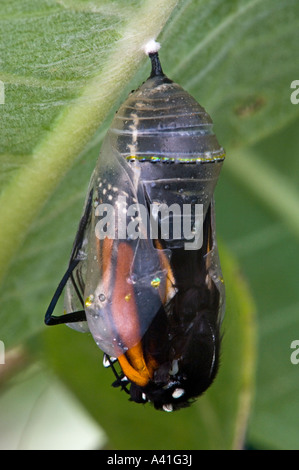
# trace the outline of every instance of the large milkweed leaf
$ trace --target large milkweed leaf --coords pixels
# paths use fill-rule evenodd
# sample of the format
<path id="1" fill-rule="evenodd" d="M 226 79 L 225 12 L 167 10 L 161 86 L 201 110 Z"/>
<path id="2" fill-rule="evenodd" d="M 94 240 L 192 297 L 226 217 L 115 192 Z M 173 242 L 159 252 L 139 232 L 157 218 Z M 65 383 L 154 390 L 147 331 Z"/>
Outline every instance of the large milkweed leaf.
<path id="1" fill-rule="evenodd" d="M 142 47 L 152 36 L 156 37 L 171 13 L 176 3 L 172 0 L 152 2 L 126 2 L 126 9 L 119 2 L 107 3 L 98 2 L 98 6 L 92 2 L 25 1 L 21 2 L 4 2 L 1 6 L 2 56 L 1 78 L 6 102 L 1 106 L 1 138 L 0 147 L 4 168 L 17 170 L 7 172 L 7 177 L 2 179 L 1 216 L 2 223 L 0 249 L 1 276 L 24 238 L 26 232 L 48 197 L 97 129 L 136 68 L 142 57 Z"/>

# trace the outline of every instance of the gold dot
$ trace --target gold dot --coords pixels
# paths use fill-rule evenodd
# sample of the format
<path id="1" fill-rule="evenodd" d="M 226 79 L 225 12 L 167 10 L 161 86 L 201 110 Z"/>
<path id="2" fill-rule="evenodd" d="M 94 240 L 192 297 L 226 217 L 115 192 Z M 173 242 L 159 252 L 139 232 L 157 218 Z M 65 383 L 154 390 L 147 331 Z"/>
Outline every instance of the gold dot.
<path id="1" fill-rule="evenodd" d="M 130 301 L 131 298 L 131 294 L 130 293 L 126 295 L 125 298 L 125 299 L 127 302 Z"/>
<path id="2" fill-rule="evenodd" d="M 91 295 L 87 297 L 85 301 L 85 306 L 87 307 L 91 306 L 94 299 L 94 297 L 95 296 Z"/>
<path id="3" fill-rule="evenodd" d="M 153 279 L 151 282 L 152 287 L 157 288 L 159 287 L 161 281 L 160 278 L 156 277 L 158 278 Z"/>

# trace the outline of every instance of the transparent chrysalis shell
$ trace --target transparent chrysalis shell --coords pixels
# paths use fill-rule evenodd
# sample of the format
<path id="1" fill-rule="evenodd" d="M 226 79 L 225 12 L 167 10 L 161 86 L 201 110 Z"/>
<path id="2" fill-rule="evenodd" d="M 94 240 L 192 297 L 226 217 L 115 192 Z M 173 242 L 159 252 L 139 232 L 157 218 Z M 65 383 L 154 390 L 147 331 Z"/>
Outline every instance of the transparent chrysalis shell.
<path id="1" fill-rule="evenodd" d="M 207 112 L 183 89 L 163 74 L 157 54 L 152 54 L 152 73 L 149 79 L 130 95 L 118 111 L 104 140 L 99 158 L 91 179 L 84 211 L 84 231 L 75 241 L 72 259 L 76 264 L 66 285 L 65 312 L 69 313 L 84 308 L 86 320 L 68 325 L 80 331 L 90 331 L 99 347 L 108 355 L 118 359 L 123 372 L 130 384 L 131 399 L 138 402 L 151 401 L 158 408 L 170 410 L 185 406 L 189 399 L 202 393 L 212 382 L 217 372 L 220 343 L 220 327 L 224 312 L 225 297 L 224 286 L 218 254 L 215 229 L 214 191 L 225 155 L 213 131 L 213 123 Z M 164 231 L 164 223 L 168 225 L 168 233 Z M 185 233 L 188 220 L 190 232 Z"/>

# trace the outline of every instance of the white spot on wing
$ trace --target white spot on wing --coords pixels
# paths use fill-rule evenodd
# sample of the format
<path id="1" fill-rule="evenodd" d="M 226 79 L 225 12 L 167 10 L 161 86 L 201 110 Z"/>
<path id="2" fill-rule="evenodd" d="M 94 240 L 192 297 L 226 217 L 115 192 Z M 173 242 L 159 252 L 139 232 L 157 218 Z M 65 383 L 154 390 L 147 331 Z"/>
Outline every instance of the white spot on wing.
<path id="1" fill-rule="evenodd" d="M 171 412 L 173 411 L 173 407 L 172 404 L 167 404 L 163 405 L 163 410 L 167 412 Z"/>
<path id="2" fill-rule="evenodd" d="M 173 391 L 172 396 L 172 397 L 176 399 L 176 398 L 180 398 L 185 392 L 185 390 L 181 388 L 177 388 Z"/>

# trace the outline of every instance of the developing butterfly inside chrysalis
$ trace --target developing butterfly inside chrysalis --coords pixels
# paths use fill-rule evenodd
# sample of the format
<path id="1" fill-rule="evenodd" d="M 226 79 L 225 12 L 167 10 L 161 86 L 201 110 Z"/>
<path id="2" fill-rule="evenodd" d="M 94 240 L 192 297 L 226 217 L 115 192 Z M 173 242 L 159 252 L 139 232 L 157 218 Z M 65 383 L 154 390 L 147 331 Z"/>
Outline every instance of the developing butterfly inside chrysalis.
<path id="1" fill-rule="evenodd" d="M 221 337 L 220 329 L 224 313 L 225 293 L 216 240 L 215 225 L 214 191 L 225 156 L 224 151 L 213 132 L 212 120 L 205 110 L 185 91 L 164 74 L 158 55 L 159 44 L 152 40 L 146 47 L 152 68 L 149 78 L 136 90 L 132 92 L 116 114 L 103 142 L 100 155 L 91 178 L 83 212 L 73 246 L 68 267 L 50 303 L 45 319 L 47 325 L 65 324 L 78 331 L 91 333 L 96 343 L 103 352 L 103 364 L 112 370 L 115 377 L 113 384 L 129 395 L 130 400 L 139 403 L 150 403 L 157 409 L 170 412 L 188 406 L 211 385 L 218 371 Z M 53 316 L 56 303 L 64 290 L 64 315 Z"/>

